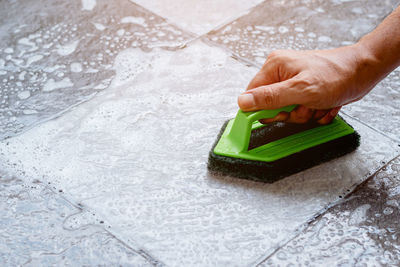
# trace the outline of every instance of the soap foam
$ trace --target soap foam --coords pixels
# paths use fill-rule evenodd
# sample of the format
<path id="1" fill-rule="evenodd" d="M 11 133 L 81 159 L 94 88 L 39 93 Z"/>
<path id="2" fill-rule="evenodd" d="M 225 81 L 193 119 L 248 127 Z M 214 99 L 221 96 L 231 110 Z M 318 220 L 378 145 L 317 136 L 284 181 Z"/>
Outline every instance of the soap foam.
<path id="1" fill-rule="evenodd" d="M 54 81 L 54 79 L 49 79 L 44 86 L 42 90 L 43 91 L 47 92 L 52 91 L 58 89 L 64 88 L 71 87 L 74 85 L 68 77 L 58 82 Z"/>
<path id="2" fill-rule="evenodd" d="M 144 27 L 147 27 L 147 24 L 145 23 L 145 19 L 141 17 L 138 17 L 128 16 L 126 17 L 125 17 L 121 19 L 121 23 L 125 23 L 123 24 L 130 23 L 140 25 Z"/>
<path id="3" fill-rule="evenodd" d="M 93 10 L 96 5 L 96 0 L 82 0 L 82 10 L 86 10 L 90 11 Z"/>
<path id="4" fill-rule="evenodd" d="M 28 59 L 26 65 L 26 67 L 30 66 L 31 64 L 40 60 L 43 59 L 43 55 L 35 55 L 29 58 Z"/>
<path id="5" fill-rule="evenodd" d="M 28 91 L 21 91 L 23 92 L 19 92 L 17 96 L 18 96 L 18 98 L 22 100 L 26 99 L 30 97 L 30 92 Z"/>
<path id="6" fill-rule="evenodd" d="M 74 41 L 62 46 L 59 45 L 57 51 L 58 54 L 62 56 L 66 56 L 72 54 L 76 49 L 79 42 L 79 40 L 76 40 Z"/>
<path id="7" fill-rule="evenodd" d="M 102 24 L 98 23 L 93 23 L 93 25 L 94 25 L 96 29 L 101 31 L 105 30 L 106 27 Z"/>
<path id="8" fill-rule="evenodd" d="M 82 65 L 80 63 L 74 62 L 75 63 L 71 63 L 70 68 L 72 73 L 73 72 L 78 73 L 82 71 Z"/>

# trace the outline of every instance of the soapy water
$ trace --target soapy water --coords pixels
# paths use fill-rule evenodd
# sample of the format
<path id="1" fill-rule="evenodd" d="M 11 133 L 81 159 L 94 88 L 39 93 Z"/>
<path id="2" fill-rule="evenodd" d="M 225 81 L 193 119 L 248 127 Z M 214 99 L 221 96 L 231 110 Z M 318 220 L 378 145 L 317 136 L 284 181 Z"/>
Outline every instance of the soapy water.
<path id="1" fill-rule="evenodd" d="M 53 189 L 61 194 L 68 192 L 68 199 L 73 203 L 80 203 L 99 215 L 95 218 L 86 212 L 80 212 L 63 222 L 69 230 L 83 229 L 86 224 L 103 224 L 96 218 L 101 217 L 132 248 L 143 248 L 170 265 L 207 265 L 250 264 L 271 253 L 294 236 L 295 232 L 331 203 L 337 200 L 398 153 L 397 146 L 389 139 L 349 118 L 350 122 L 362 135 L 362 146 L 354 153 L 283 180 L 275 184 L 267 185 L 210 175 L 206 170 L 207 154 L 221 125 L 237 111 L 236 98 L 257 70 L 232 59 L 228 53 L 200 42 L 193 43 L 182 49 L 181 44 L 191 37 L 157 17 L 130 3 L 122 2 L 112 6 L 99 0 L 69 2 L 60 7 L 50 7 L 66 10 L 82 10 L 82 13 L 67 13 L 66 17 L 49 19 L 51 25 L 36 23 L 28 15 L 26 25 L 7 26 L 13 37 L 0 48 L 0 82 L 3 89 L 0 103 L 2 138 L 10 136 L 74 106 L 73 110 L 13 138 L 0 142 L 0 160 L 2 168 L 28 181 L 40 178 L 44 184 L 51 183 Z M 295 32 L 326 45 L 337 40 L 327 33 L 309 32 L 302 25 L 258 26 L 242 31 L 263 31 L 286 36 Z M 365 204 L 352 216 L 354 224 L 363 222 L 369 209 Z M 243 46 L 240 35 L 232 35 L 226 46 L 236 41 Z M 394 208 L 386 207 L 382 214 L 394 214 Z M 223 29 L 228 33 L 236 29 L 235 23 Z M 107 15 L 95 13 L 105 9 L 109 11 Z M 96 93 L 96 97 L 81 105 L 75 105 L 91 98 Z M 321 13 L 325 10 L 320 7 L 314 11 Z"/>
<path id="2" fill-rule="evenodd" d="M 154 0 L 129 0 L 142 6 L 167 19 L 172 23 L 183 29 L 187 32 L 192 32 L 199 36 L 200 36 L 221 25 L 231 21 L 240 16 L 247 13 L 252 8 L 264 0 L 249 0 L 245 1 L 227 0 L 204 0 L 200 1 L 194 0 L 166 0 L 162 1 Z"/>
<path id="3" fill-rule="evenodd" d="M 294 265 L 323 265 L 336 266 L 340 265 L 355 266 L 368 266 L 372 265 L 381 266 L 398 266 L 400 262 L 400 242 L 398 236 L 399 230 L 398 218 L 400 214 L 400 204 L 399 175 L 400 158 L 397 158 L 366 183 L 358 188 L 356 192 L 342 203 L 332 208 L 325 214 L 309 225 L 306 230 L 268 259 L 262 266 Z"/>
<path id="4" fill-rule="evenodd" d="M 39 8 L 35 1 L 24 3 L 15 2 L 16 7 L 0 8 L 0 15 L 8 22 L 2 26 L 6 29 L 3 32 L 5 42 L 0 45 L 0 85 L 2 89 L 0 93 L 0 140 L 12 136 L 43 121 L 59 115 L 64 111 L 91 98 L 97 93 L 108 87 L 115 74 L 112 67 L 115 59 L 119 52 L 131 47 L 139 47 L 145 51 L 159 47 L 166 49 L 176 49 L 191 37 L 158 17 L 127 1 L 119 1 L 110 6 L 105 1 L 83 0 L 64 3 L 45 4 Z M 17 5 L 24 5 L 24 10 L 27 14 L 23 18 L 24 22 L 13 22 L 21 18 L 21 13 L 13 14 L 21 8 Z M 62 19 L 52 17 L 59 12 L 64 15 Z M 34 14 L 45 14 L 43 19 Z M 108 13 L 100 12 L 106 8 Z M 83 9 L 80 13 L 75 11 Z"/>
<path id="5" fill-rule="evenodd" d="M 326 0 L 312 1 L 305 0 L 301 1 L 288 0 L 280 1 L 271 0 L 260 4 L 248 14 L 223 27 L 208 34 L 207 38 L 228 48 L 239 56 L 255 62 L 260 65 L 264 63 L 265 59 L 271 51 L 279 49 L 323 49 L 353 44 L 362 36 L 375 28 L 382 20 L 388 14 L 400 4 L 398 0 L 384 1 L 348 1 Z"/>
<path id="6" fill-rule="evenodd" d="M 269 185 L 210 175 L 206 170 L 207 156 L 221 126 L 226 119 L 234 116 L 237 109 L 235 102 L 237 96 L 257 70 L 234 60 L 221 49 L 211 47 L 201 42 L 195 42 L 181 50 L 172 52 L 157 48 L 148 53 L 134 47 L 120 52 L 113 66 L 116 74 L 109 88 L 100 93 L 94 98 L 57 119 L 46 122 L 23 134 L 0 143 L 0 160 L 3 168 L 13 172 L 24 173 L 22 177 L 42 177 L 56 188 L 69 193 L 73 203 L 78 202 L 101 214 L 112 225 L 112 229 L 129 244 L 139 245 L 156 258 L 169 265 L 207 265 L 250 264 L 263 255 L 268 255 L 294 235 L 295 231 L 329 204 L 351 189 L 398 152 L 390 140 L 351 119 L 349 121 L 363 137 L 361 146 L 356 152 Z"/>
<path id="7" fill-rule="evenodd" d="M 0 263 L 4 266 L 19 266 L 23 265 L 36 266 L 42 266 L 55 265 L 59 266 L 70 265 L 90 265 L 94 263 L 101 265 L 121 265 L 150 266 L 152 262 L 148 259 L 147 255 L 142 255 L 123 244 L 101 227 L 105 224 L 93 213 L 88 213 L 66 201 L 62 196 L 55 194 L 50 185 L 46 185 L 37 180 L 28 183 L 12 176 L 8 176 L 2 172 L 0 176 L 0 233 L 1 237 L 0 248 Z M 85 220 L 75 219 L 77 217 Z"/>

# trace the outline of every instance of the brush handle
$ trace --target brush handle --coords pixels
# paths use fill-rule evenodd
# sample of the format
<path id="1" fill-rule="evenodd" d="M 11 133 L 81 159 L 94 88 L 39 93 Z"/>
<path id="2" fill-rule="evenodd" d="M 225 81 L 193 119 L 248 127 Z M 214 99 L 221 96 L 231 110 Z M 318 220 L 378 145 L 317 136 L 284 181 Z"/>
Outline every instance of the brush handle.
<path id="1" fill-rule="evenodd" d="M 251 123 L 257 120 L 264 119 L 272 118 L 279 114 L 281 112 L 290 112 L 294 110 L 297 106 L 298 105 L 292 105 L 284 107 L 278 109 L 270 110 L 263 110 L 252 112 L 244 112 L 241 110 L 240 109 L 238 113 L 242 113 L 246 116 L 247 120 Z"/>
<path id="2" fill-rule="evenodd" d="M 281 112 L 290 112 L 295 109 L 297 105 L 292 105 L 281 108 L 272 110 L 263 110 L 252 112 L 244 112 L 241 110 L 239 110 L 235 118 L 231 129 L 228 135 L 231 142 L 232 147 L 234 147 L 235 151 L 240 152 L 247 151 L 250 139 L 252 127 L 253 122 L 261 119 L 268 118 L 273 118 Z"/>

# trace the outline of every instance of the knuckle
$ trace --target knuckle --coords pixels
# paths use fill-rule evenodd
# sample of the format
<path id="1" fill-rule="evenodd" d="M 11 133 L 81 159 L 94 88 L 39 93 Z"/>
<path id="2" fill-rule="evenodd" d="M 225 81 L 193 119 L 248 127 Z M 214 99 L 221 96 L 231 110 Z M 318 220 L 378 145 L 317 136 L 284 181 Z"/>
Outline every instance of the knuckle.
<path id="1" fill-rule="evenodd" d="M 277 50 L 270 52 L 268 56 L 268 59 L 272 59 L 278 57 L 279 55 L 279 51 Z"/>
<path id="2" fill-rule="evenodd" d="M 275 62 L 280 61 L 280 60 L 283 56 L 284 55 L 284 51 L 282 50 L 275 50 L 271 52 L 270 52 L 267 58 L 267 61 L 271 62 Z"/>
<path id="3" fill-rule="evenodd" d="M 306 87 L 314 86 L 318 84 L 318 81 L 316 77 L 312 75 L 306 74 L 304 74 L 296 79 L 297 83 L 297 85 L 303 88 L 308 88 Z"/>
<path id="4" fill-rule="evenodd" d="M 271 90 L 269 89 L 271 88 L 266 88 L 263 90 L 263 94 L 262 96 L 264 104 L 268 106 L 275 106 L 273 105 L 277 104 L 278 96 L 275 91 Z"/>
<path id="5" fill-rule="evenodd" d="M 291 112 L 291 116 L 294 122 L 295 121 L 297 123 L 305 123 L 309 121 L 313 114 L 313 110 L 307 108 L 303 106 L 299 106 L 299 108 Z"/>
<path id="6" fill-rule="evenodd" d="M 293 88 L 297 89 L 295 90 L 300 90 L 303 97 L 306 100 L 304 104 L 308 104 L 310 106 L 315 107 L 319 107 L 323 98 L 322 97 L 322 89 L 323 89 L 320 83 L 317 78 L 310 75 L 304 75 L 302 76 L 294 79 L 293 83 Z"/>

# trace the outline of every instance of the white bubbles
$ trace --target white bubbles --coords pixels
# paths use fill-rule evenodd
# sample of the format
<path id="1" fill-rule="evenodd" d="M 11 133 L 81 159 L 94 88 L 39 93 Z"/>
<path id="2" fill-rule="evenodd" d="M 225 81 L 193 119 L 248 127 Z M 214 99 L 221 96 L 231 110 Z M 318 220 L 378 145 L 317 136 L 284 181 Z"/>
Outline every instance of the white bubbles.
<path id="1" fill-rule="evenodd" d="M 18 76 L 18 78 L 20 81 L 24 81 L 25 80 L 25 76 L 27 72 L 26 71 L 22 71 Z"/>
<path id="2" fill-rule="evenodd" d="M 79 43 L 79 40 L 74 40 L 76 41 L 73 41 L 64 45 L 58 45 L 57 52 L 58 54 L 62 56 L 66 56 L 72 54 L 76 49 Z"/>
<path id="3" fill-rule="evenodd" d="M 29 51 L 33 51 L 36 50 L 36 44 L 29 39 L 30 38 L 24 38 L 26 37 L 22 38 L 18 40 L 18 44 L 19 44 L 31 47 L 31 50 Z"/>
<path id="4" fill-rule="evenodd" d="M 289 30 L 288 28 L 284 26 L 280 26 L 278 29 L 279 33 L 284 34 L 290 31 Z"/>
<path id="5" fill-rule="evenodd" d="M 23 92 L 19 92 L 17 95 L 19 99 L 23 100 L 29 98 L 31 94 L 30 93 L 29 91 L 21 91 Z"/>
<path id="6" fill-rule="evenodd" d="M 15 51 L 14 50 L 12 47 L 9 47 L 4 49 L 4 53 L 11 54 Z"/>
<path id="7" fill-rule="evenodd" d="M 357 225 L 365 221 L 367 218 L 366 214 L 367 212 L 371 207 L 371 205 L 367 204 L 357 207 L 350 216 L 349 224 L 352 225 Z"/>
<path id="8" fill-rule="evenodd" d="M 24 109 L 23 112 L 24 115 L 31 115 L 36 114 L 39 112 L 36 110 L 28 109 Z"/>
<path id="9" fill-rule="evenodd" d="M 128 17 L 124 17 L 121 19 L 121 23 L 125 24 L 128 23 L 136 24 L 144 27 L 147 27 L 147 24 L 145 23 L 145 19 L 142 17 L 126 16 Z"/>
<path id="10" fill-rule="evenodd" d="M 330 37 L 326 36 L 320 36 L 319 38 L 318 36 L 318 41 L 321 42 L 328 43 L 332 41 L 332 39 Z"/>
<path id="11" fill-rule="evenodd" d="M 71 72 L 78 73 L 82 71 L 83 70 L 82 65 L 82 64 L 77 62 L 73 62 L 72 64 L 71 62 L 70 68 Z"/>
<path id="12" fill-rule="evenodd" d="M 89 11 L 93 10 L 96 5 L 96 0 L 81 0 L 82 5 L 82 9 L 84 10 L 88 10 Z"/>
<path id="13" fill-rule="evenodd" d="M 25 67 L 29 67 L 32 63 L 39 61 L 43 59 L 43 55 L 37 54 L 38 55 L 34 55 L 28 58 L 27 61 L 27 62 Z"/>
<path id="14" fill-rule="evenodd" d="M 383 210 L 383 214 L 385 215 L 389 215 L 393 213 L 393 208 L 389 207 L 387 207 Z"/>
<path id="15" fill-rule="evenodd" d="M 97 23 L 93 23 L 93 24 L 97 30 L 104 31 L 106 28 L 103 24 Z"/>
<path id="16" fill-rule="evenodd" d="M 44 85 L 42 89 L 42 91 L 47 92 L 63 88 L 65 88 L 73 86 L 73 84 L 68 76 L 60 81 L 57 82 L 53 79 L 49 79 Z"/>

